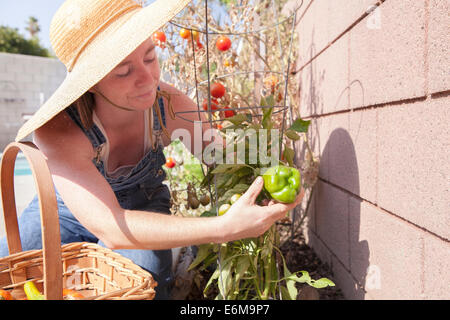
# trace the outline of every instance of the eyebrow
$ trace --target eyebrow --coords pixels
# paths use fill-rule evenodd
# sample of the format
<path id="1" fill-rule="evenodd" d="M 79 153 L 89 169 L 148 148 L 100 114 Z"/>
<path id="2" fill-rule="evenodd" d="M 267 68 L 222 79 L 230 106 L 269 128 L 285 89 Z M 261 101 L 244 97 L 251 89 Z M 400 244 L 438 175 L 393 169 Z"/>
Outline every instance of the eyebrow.
<path id="1" fill-rule="evenodd" d="M 144 55 L 145 56 L 151 52 L 151 51 L 155 49 L 155 45 L 153 43 L 147 50 Z M 118 65 L 116 66 L 118 67 L 126 65 L 131 63 L 131 61 L 124 61 L 122 62 Z"/>

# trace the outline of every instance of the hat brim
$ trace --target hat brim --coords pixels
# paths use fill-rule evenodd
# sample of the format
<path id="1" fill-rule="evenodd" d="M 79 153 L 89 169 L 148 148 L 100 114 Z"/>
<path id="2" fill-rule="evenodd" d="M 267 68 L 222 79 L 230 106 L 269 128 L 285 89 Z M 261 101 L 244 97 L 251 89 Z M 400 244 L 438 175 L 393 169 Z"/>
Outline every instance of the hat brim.
<path id="1" fill-rule="evenodd" d="M 80 56 L 72 72 L 68 73 L 62 83 L 52 95 L 18 131 L 15 141 L 20 141 L 47 122 L 74 102 L 103 78 L 156 31 L 162 27 L 186 7 L 191 0 L 165 0 L 155 2 L 144 8 L 126 14 L 109 26 L 88 45 Z"/>

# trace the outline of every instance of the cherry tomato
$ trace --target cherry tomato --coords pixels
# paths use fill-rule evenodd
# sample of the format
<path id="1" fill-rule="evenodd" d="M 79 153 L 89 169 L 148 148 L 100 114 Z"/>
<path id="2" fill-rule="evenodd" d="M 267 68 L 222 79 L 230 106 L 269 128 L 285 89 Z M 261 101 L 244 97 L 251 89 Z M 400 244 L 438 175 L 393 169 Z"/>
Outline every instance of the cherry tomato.
<path id="1" fill-rule="evenodd" d="M 191 34 L 190 30 L 188 29 L 182 28 L 179 33 L 182 38 L 185 39 L 189 39 Z"/>
<path id="2" fill-rule="evenodd" d="M 211 110 L 213 111 L 218 109 L 218 104 L 219 104 L 217 100 L 215 99 L 211 99 Z M 205 111 L 208 111 L 208 101 L 209 100 L 205 99 L 202 106 Z"/>
<path id="3" fill-rule="evenodd" d="M 220 98 L 224 96 L 226 92 L 226 90 L 224 86 L 220 83 L 218 82 L 211 84 L 211 96 L 213 96 L 215 98 Z"/>
<path id="4" fill-rule="evenodd" d="M 176 164 L 173 158 L 172 157 L 168 157 L 166 160 L 165 166 L 168 168 L 173 168 Z"/>
<path id="5" fill-rule="evenodd" d="M 197 41 L 197 46 L 196 51 L 199 50 L 203 49 L 204 48 L 203 44 L 199 41 Z"/>
<path id="6" fill-rule="evenodd" d="M 156 31 L 156 32 L 152 34 L 152 39 L 155 44 L 161 47 L 163 47 L 163 45 L 166 41 L 166 36 L 164 32 L 160 31 Z"/>
<path id="7" fill-rule="evenodd" d="M 235 114 L 233 110 L 228 110 L 224 111 L 224 114 L 226 118 L 228 118 L 234 116 Z M 225 107 L 225 109 L 230 109 L 229 107 Z"/>
<path id="8" fill-rule="evenodd" d="M 194 39 L 197 43 L 199 40 L 199 32 L 195 30 L 193 30 L 192 33 Z"/>
<path id="9" fill-rule="evenodd" d="M 227 51 L 231 46 L 231 41 L 228 37 L 224 36 L 220 36 L 216 42 L 216 46 L 218 50 L 223 51 Z"/>

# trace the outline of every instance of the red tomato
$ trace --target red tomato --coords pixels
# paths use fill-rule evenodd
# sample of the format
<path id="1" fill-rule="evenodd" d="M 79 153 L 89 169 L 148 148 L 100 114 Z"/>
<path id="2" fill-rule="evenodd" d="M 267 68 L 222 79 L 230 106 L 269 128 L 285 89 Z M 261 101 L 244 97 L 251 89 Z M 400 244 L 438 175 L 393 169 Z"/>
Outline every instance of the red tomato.
<path id="1" fill-rule="evenodd" d="M 211 85 L 211 96 L 213 96 L 215 98 L 220 98 L 224 96 L 226 92 L 226 90 L 224 86 L 220 83 L 216 82 Z"/>
<path id="2" fill-rule="evenodd" d="M 163 45 L 166 41 L 166 36 L 164 32 L 160 31 L 156 31 L 156 32 L 152 34 L 152 41 L 157 45 L 161 47 L 163 46 Z"/>
<path id="3" fill-rule="evenodd" d="M 218 104 L 219 104 L 217 100 L 215 99 L 211 99 L 211 110 L 213 111 L 218 109 Z M 202 106 L 205 111 L 208 111 L 208 101 L 209 100 L 205 99 Z"/>
<path id="4" fill-rule="evenodd" d="M 176 164 L 172 157 L 168 157 L 166 160 L 165 166 L 168 168 L 173 168 L 175 165 Z"/>
<path id="5" fill-rule="evenodd" d="M 224 114 L 226 118 L 234 116 L 235 114 L 233 110 L 227 110 L 223 112 L 225 113 Z M 229 107 L 225 107 L 225 109 L 230 109 Z"/>
<path id="6" fill-rule="evenodd" d="M 203 49 L 203 44 L 199 41 L 197 41 L 197 46 L 196 51 L 199 50 Z"/>
<path id="7" fill-rule="evenodd" d="M 216 44 L 217 49 L 221 51 L 227 51 L 231 46 L 231 41 L 228 37 L 224 36 L 220 36 L 217 41 Z"/>

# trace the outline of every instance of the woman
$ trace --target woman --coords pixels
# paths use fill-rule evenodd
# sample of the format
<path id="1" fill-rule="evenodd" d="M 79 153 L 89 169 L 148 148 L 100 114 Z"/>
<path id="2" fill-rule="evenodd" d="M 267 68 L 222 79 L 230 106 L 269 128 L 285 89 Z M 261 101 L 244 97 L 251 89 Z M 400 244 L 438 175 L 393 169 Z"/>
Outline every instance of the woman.
<path id="1" fill-rule="evenodd" d="M 295 207 L 301 200 L 303 193 L 290 205 L 275 203 L 262 207 L 254 203 L 263 186 L 262 179 L 257 179 L 248 190 L 229 210 L 226 215 L 210 218 L 186 218 L 170 215 L 170 194 L 163 182 L 165 175 L 161 167 L 165 162 L 163 148 L 169 144 L 171 133 L 178 128 L 186 128 L 194 138 L 194 130 L 191 122 L 169 116 L 178 111 L 197 110 L 197 105 L 181 92 L 160 80 L 160 72 L 154 44 L 149 36 L 161 27 L 187 4 L 189 0 L 163 0 L 143 8 L 131 0 L 67 0 L 53 17 L 51 29 L 52 46 L 59 59 L 66 64 L 68 74 L 64 82 L 53 95 L 19 131 L 17 141 L 34 131 L 34 142 L 45 156 L 53 178 L 57 195 L 62 243 L 81 241 L 97 242 L 122 254 L 153 274 L 158 283 L 156 299 L 170 298 L 171 264 L 171 248 L 214 242 L 219 243 L 260 235 L 289 210 Z M 21 215 L 19 225 L 23 250 L 41 249 L 41 234 L 38 202 L 36 197 Z M 4 238 L 0 244 L 0 256 L 8 255 Z M 191 118 L 198 121 L 198 115 L 193 113 Z M 74 13 L 79 19 L 73 20 Z"/>

